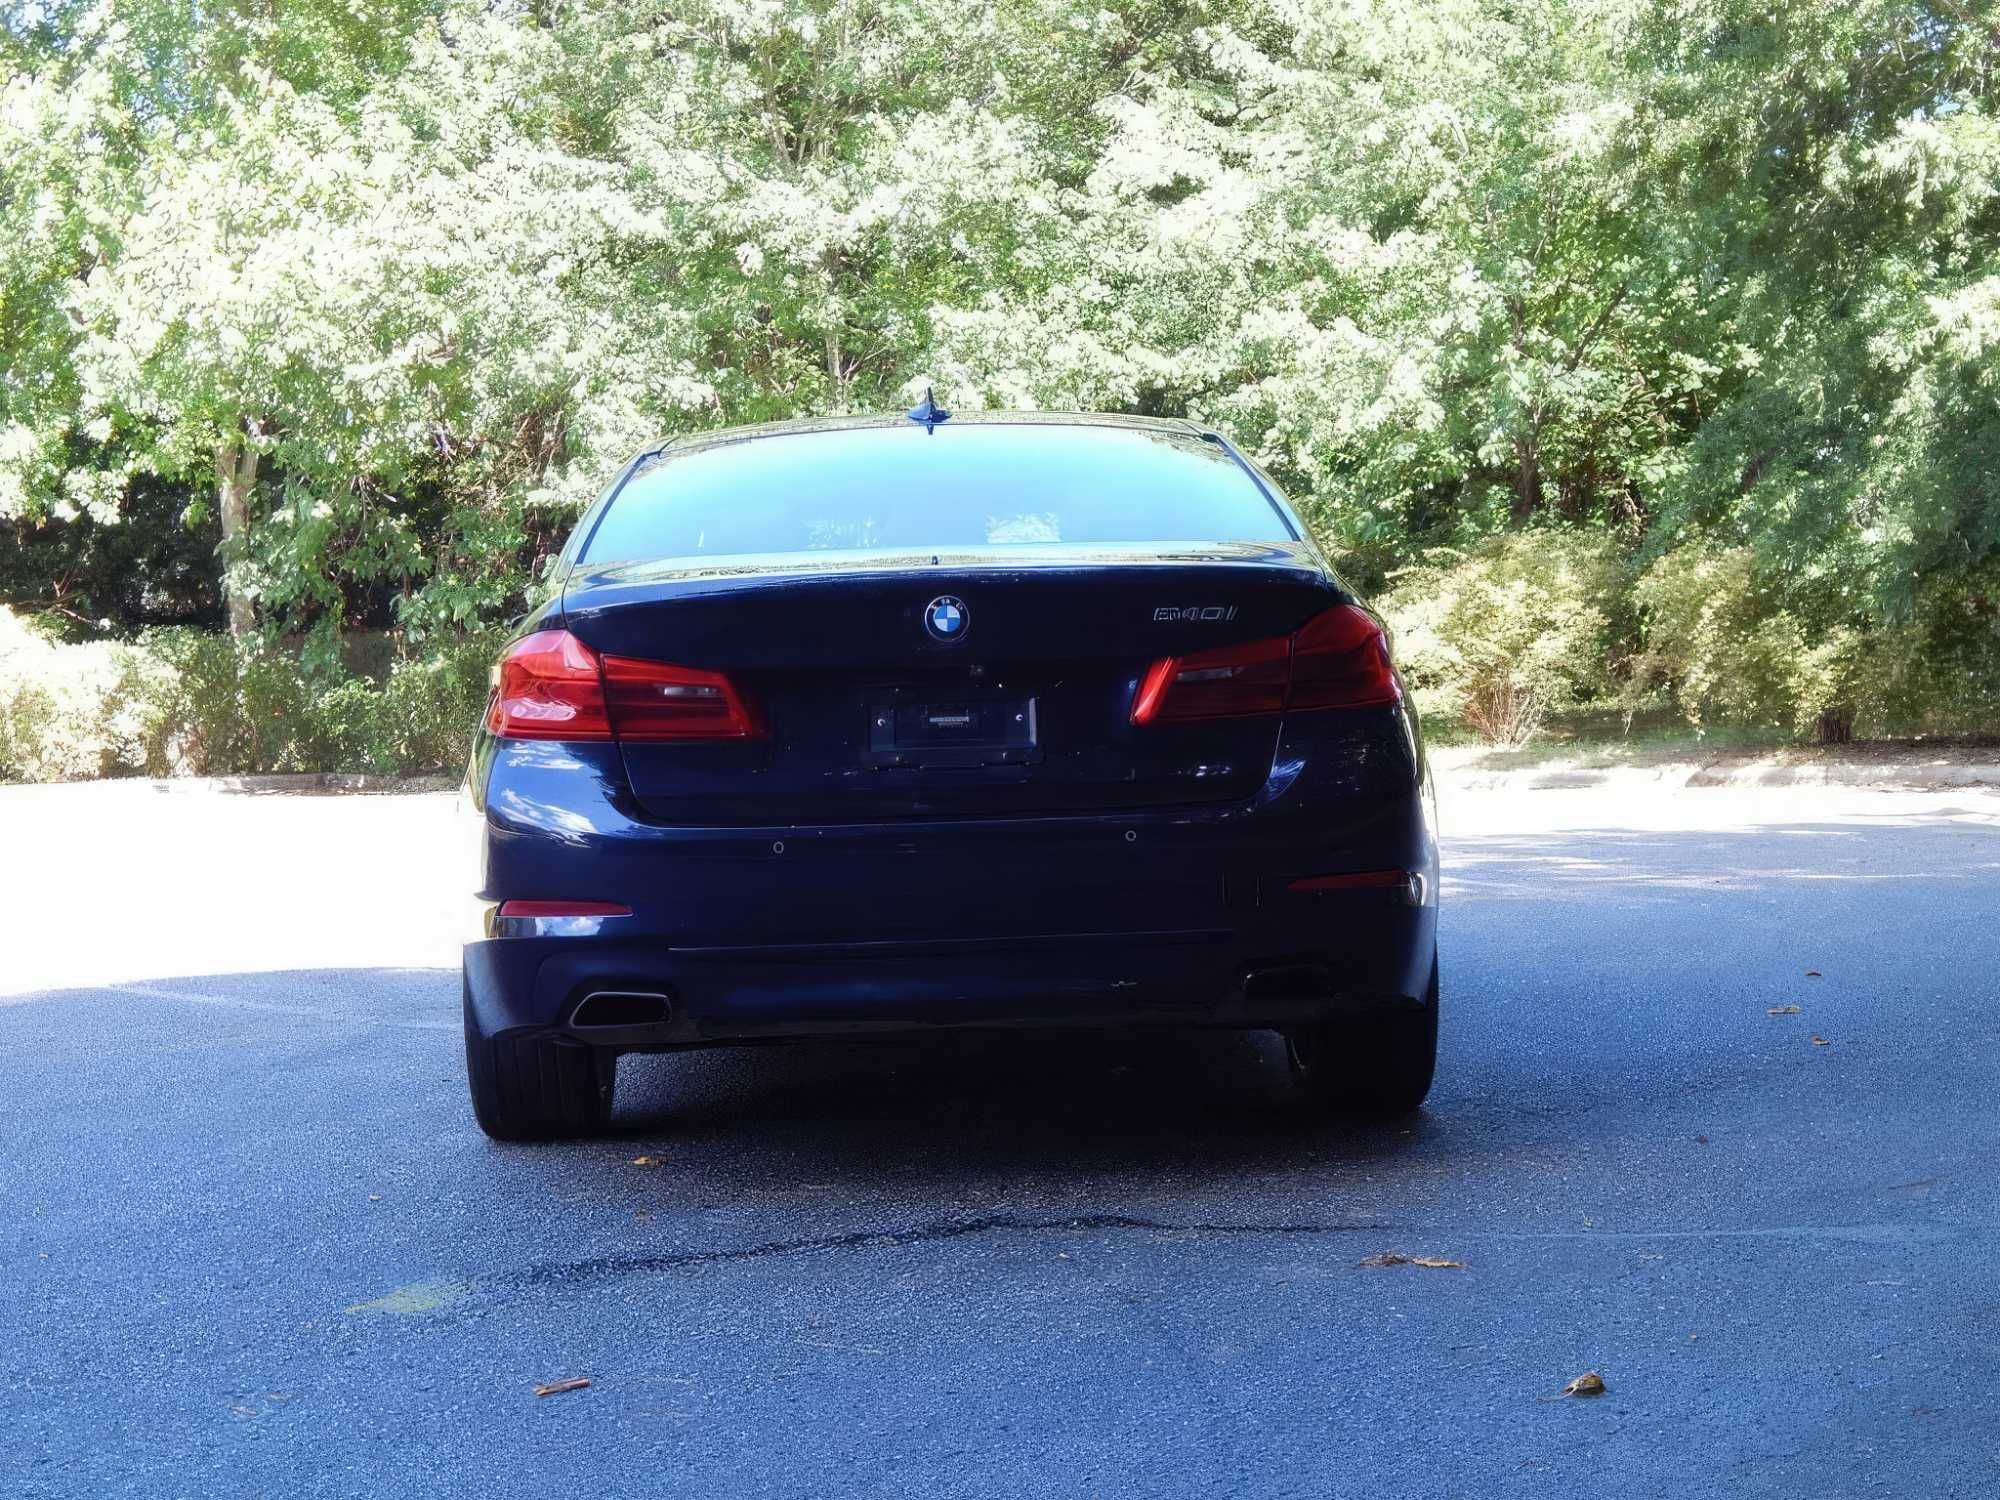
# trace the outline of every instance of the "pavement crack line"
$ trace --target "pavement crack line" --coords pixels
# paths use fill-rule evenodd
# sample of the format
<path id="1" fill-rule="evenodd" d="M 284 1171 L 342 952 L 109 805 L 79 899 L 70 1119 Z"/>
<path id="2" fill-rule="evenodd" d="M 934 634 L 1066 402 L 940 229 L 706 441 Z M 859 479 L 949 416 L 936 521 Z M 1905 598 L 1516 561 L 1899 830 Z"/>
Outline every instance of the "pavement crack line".
<path id="1" fill-rule="evenodd" d="M 480 1276 L 477 1281 L 488 1288 L 506 1285 L 539 1286 L 631 1276 L 784 1257 L 859 1249 L 890 1248 L 939 1243 L 986 1234 L 1073 1231 L 1127 1231 L 1195 1235 L 1296 1236 L 1398 1233 L 1397 1226 L 1374 1223 L 1336 1224 L 1294 1223 L 1171 1223 L 1123 1215 L 1100 1214 L 1048 1220 L 1035 1220 L 1000 1217 L 942 1221 L 905 1229 L 872 1229 L 841 1234 L 766 1242 L 738 1248 L 631 1257 L 598 1257 L 529 1266 L 521 1270 Z"/>
<path id="2" fill-rule="evenodd" d="M 1924 1242 L 2000 1232 L 2000 1227 L 1983 1225 L 1934 1226 L 1878 1224 L 1717 1229 L 1519 1231 L 1408 1227 L 1385 1223 L 1173 1223 L 1126 1215 L 1101 1214 L 1042 1220 L 998 1216 L 936 1222 L 906 1229 L 874 1229 L 766 1242 L 736 1248 L 539 1263 L 514 1271 L 486 1273 L 450 1281 L 454 1295 L 441 1302 L 407 1295 L 445 1283 L 425 1283 L 348 1307 L 347 1311 L 431 1312 L 477 1291 L 500 1292 L 567 1285 L 810 1254 L 943 1243 L 984 1234 L 1119 1231 L 1196 1236 L 1421 1236 L 1432 1243 L 1584 1241 L 1626 1242 L 1782 1238 L 1818 1238 L 1878 1244 Z"/>
<path id="3" fill-rule="evenodd" d="M 983 1234 L 1076 1231 L 1130 1231 L 1197 1236 L 1237 1236 L 1420 1235 L 1428 1241 L 1502 1241 L 1525 1242 L 1581 1240 L 1623 1241 L 1788 1238 L 1822 1238 L 1875 1244 L 1951 1238 L 1984 1226 L 1945 1227 L 1924 1225 L 1778 1226 L 1760 1228 L 1521 1231 L 1410 1227 L 1381 1222 L 1175 1223 L 1125 1215 L 1099 1214 L 1046 1220 L 1000 1217 L 939 1221 L 913 1228 L 864 1230 L 835 1235 L 766 1242 L 737 1248 L 630 1257 L 593 1257 L 575 1261 L 544 1263 L 488 1280 L 516 1280 L 535 1283 L 641 1274 L 796 1255 L 940 1243 Z"/>

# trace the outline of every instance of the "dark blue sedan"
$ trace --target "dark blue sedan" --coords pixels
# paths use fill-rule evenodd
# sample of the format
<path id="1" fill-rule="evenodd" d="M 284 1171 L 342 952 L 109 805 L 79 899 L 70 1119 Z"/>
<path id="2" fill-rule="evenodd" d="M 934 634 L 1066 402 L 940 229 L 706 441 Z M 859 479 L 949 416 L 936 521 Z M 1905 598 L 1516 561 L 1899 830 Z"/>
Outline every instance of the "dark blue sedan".
<path id="1" fill-rule="evenodd" d="M 503 1140 L 580 1135 L 605 1127 L 620 1053 L 939 1028 L 1178 1025 L 1281 1030 L 1306 1097 L 1326 1108 L 1382 1115 L 1415 1110 L 1431 1085 L 1437 1037 L 1436 846 L 1423 745 L 1378 619 L 1342 584 L 1276 486 L 1217 433 L 1187 422 L 1043 414 L 947 419 L 929 403 L 911 416 L 796 423 L 684 439 L 638 456 L 581 519 L 561 559 L 553 595 L 504 652 L 467 778 L 479 822 L 484 937 L 464 949 L 464 1020 L 471 1102 L 481 1127 Z"/>

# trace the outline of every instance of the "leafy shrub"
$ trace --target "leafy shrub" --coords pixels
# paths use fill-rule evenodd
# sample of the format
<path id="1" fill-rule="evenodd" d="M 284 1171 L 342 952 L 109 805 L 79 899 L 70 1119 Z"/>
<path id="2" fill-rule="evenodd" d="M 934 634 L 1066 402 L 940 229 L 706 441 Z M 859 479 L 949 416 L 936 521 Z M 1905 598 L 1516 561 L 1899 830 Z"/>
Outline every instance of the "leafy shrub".
<path id="1" fill-rule="evenodd" d="M 153 669 L 132 680 L 144 733 L 144 770 L 155 775 L 213 775 L 322 769 L 328 748 L 312 710 L 314 694 L 296 658 L 259 642 L 243 642 L 195 630 L 178 628 L 149 633 L 135 650 Z"/>
<path id="2" fill-rule="evenodd" d="M 488 636 L 473 636 L 454 641 L 424 657 L 396 662 L 380 695 L 384 733 L 377 739 L 378 768 L 400 772 L 460 768 L 468 755 L 472 732 L 486 704 L 492 663 L 498 652 L 499 640 Z"/>
<path id="3" fill-rule="evenodd" d="M 1398 574 L 1381 607 L 1394 632 L 1400 667 L 1421 711 L 1463 721 L 1492 745 L 1521 746 L 1538 734 L 1548 715 L 1575 709 L 1607 693 L 1605 603 L 1617 580 L 1614 554 L 1604 539 L 1572 532 L 1532 530 L 1496 536 L 1469 552 L 1436 550 L 1422 566 Z"/>
<path id="4" fill-rule="evenodd" d="M 479 634 L 431 642 L 423 656 L 392 658 L 380 679 L 348 670 L 334 657 L 310 661 L 276 646 L 179 628 L 156 631 L 129 645 L 104 642 L 70 646 L 45 639 L 25 622 L 0 609 L 0 780 L 53 781 L 121 774 L 210 775 L 327 770 L 403 774 L 455 769 L 463 763 L 483 704 L 497 640 Z"/>
<path id="5" fill-rule="evenodd" d="M 2000 578 L 1933 580 L 1919 591 L 1910 617 L 1883 626 L 1867 636 L 1851 673 L 1857 729 L 1870 734 L 1917 733 L 1990 735 L 2000 730 Z"/>
<path id="6" fill-rule="evenodd" d="M 132 680 L 141 698 L 146 770 L 155 775 L 334 770 L 399 774 L 453 768 L 463 760 L 485 698 L 488 668 L 497 644 L 485 636 L 469 636 L 432 644 L 428 656 L 393 660 L 384 682 L 348 672 L 331 660 L 309 665 L 298 655 L 269 645 L 173 629 L 149 635 L 135 654 L 156 668 L 149 678 Z"/>
<path id="7" fill-rule="evenodd" d="M 1725 550 L 1694 543 L 1658 557 L 1637 580 L 1633 595 L 1642 617 L 1642 647 L 1629 664 L 1627 700 L 1649 692 L 1666 691 L 1689 724 L 1699 730 L 1711 722 L 1751 722 L 1789 714 L 1789 660 L 1800 644 L 1790 617 L 1767 617 L 1756 604 L 1755 558 L 1748 549 Z"/>
<path id="8" fill-rule="evenodd" d="M 45 638 L 24 620 L 0 608 L 0 780 L 57 781 L 93 777 L 117 771 L 135 755 L 138 724 L 122 707 L 117 689 L 126 670 L 118 646 L 104 642 L 68 646 Z"/>
<path id="9" fill-rule="evenodd" d="M 1712 724 L 1775 726 L 1826 740 L 1847 739 L 1854 721 L 1864 637 L 1850 627 L 1823 628 L 1815 635 L 1797 615 L 1773 602 L 1760 582 L 1756 558 L 1749 548 L 1724 549 L 1695 541 L 1659 557 L 1640 577 L 1632 592 L 1641 616 L 1643 645 L 1628 665 L 1627 702 L 1661 690 L 1669 693 L 1681 716 L 1698 731 Z"/>
<path id="10" fill-rule="evenodd" d="M 457 768 L 468 754 L 472 731 L 485 705 L 490 665 L 498 648 L 497 640 L 473 635 L 436 646 L 428 656 L 395 660 L 381 685 L 357 676 L 338 682 L 315 698 L 314 711 L 327 762 L 336 768 L 401 774 Z"/>

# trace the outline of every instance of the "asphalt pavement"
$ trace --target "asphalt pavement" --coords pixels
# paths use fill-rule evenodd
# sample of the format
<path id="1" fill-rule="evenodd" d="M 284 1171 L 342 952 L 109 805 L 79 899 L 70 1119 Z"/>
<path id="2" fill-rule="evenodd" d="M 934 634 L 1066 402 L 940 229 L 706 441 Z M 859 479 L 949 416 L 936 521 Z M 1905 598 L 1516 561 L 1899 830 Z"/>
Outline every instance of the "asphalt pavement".
<path id="1" fill-rule="evenodd" d="M 1986 1497 L 2000 1492 L 2000 796 L 1988 791 L 1550 791 L 1447 799 L 1442 1065 L 1427 1111 L 1400 1128 L 1340 1128 L 1300 1112 L 1275 1038 L 1210 1034 L 961 1036 L 625 1060 L 615 1138 L 553 1147 L 497 1147 L 475 1131 L 464 1100 L 452 939 L 459 841 L 449 797 L 235 795 L 136 784 L 0 791 L 0 1496 L 665 1496 Z M 1606 1395 L 1555 1399 L 1584 1371 L 1602 1374 Z M 1384 1252 L 1460 1265 L 1365 1265 Z"/>

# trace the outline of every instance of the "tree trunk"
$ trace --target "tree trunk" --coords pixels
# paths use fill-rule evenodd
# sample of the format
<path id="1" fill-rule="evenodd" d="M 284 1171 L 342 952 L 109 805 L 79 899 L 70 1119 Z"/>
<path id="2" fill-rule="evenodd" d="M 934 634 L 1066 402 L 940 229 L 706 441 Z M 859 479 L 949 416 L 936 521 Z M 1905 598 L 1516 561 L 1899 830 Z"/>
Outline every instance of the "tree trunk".
<path id="1" fill-rule="evenodd" d="M 1538 403 L 1525 411 L 1525 428 L 1515 440 L 1516 454 L 1515 473 L 1511 483 L 1512 493 L 1510 516 L 1515 525 L 1525 524 L 1538 505 L 1540 486 L 1538 442 L 1539 437 L 1540 409 Z M 1517 357 L 1526 359 L 1526 310 L 1524 300 L 1519 296 L 1508 299 L 1512 326 L 1512 347 Z"/>
<path id="2" fill-rule="evenodd" d="M 830 329 L 825 336 L 825 362 L 831 386 L 832 413 L 836 415 L 846 415 L 848 410 L 847 381 L 843 371 L 842 352 L 838 333 Z"/>
<path id="3" fill-rule="evenodd" d="M 236 541 L 248 527 L 248 499 L 256 479 L 259 459 L 256 450 L 240 437 L 230 437 L 217 446 L 215 460 L 218 505 L 223 534 L 225 554 L 234 554 Z M 223 586 L 227 607 L 230 634 L 238 639 L 252 632 L 256 624 L 254 604 L 231 580 L 226 559 Z"/>
<path id="4" fill-rule="evenodd" d="M 1516 472 L 1513 480 L 1512 519 L 1517 524 L 1525 523 L 1539 506 L 1541 483 L 1537 435 L 1533 431 L 1516 440 Z"/>

